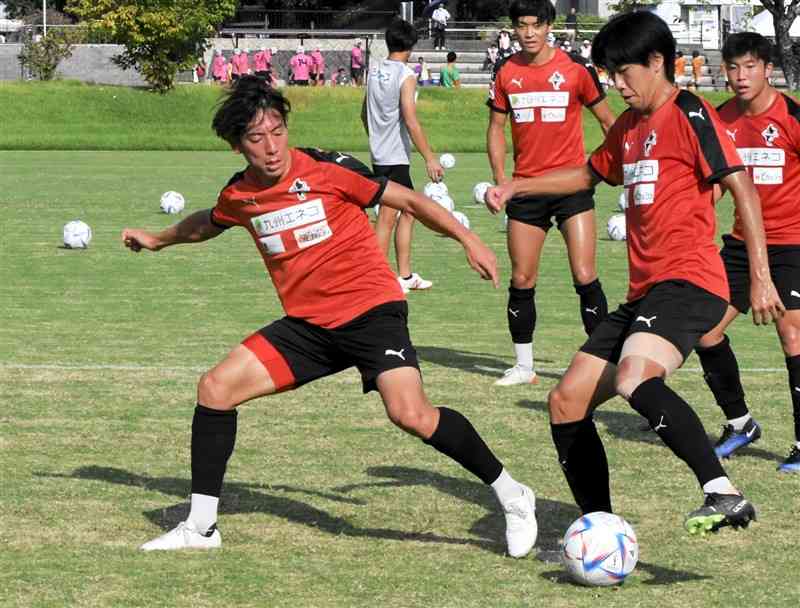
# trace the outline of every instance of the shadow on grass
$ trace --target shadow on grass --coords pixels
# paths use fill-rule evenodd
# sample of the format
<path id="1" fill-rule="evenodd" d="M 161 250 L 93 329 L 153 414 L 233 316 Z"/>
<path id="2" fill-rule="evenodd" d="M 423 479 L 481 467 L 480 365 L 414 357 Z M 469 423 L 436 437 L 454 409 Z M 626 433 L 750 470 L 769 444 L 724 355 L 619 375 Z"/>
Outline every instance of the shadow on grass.
<path id="1" fill-rule="evenodd" d="M 713 577 L 686 571 L 672 569 L 660 566 L 647 562 L 639 561 L 636 566 L 634 573 L 639 572 L 640 576 L 642 571 L 651 576 L 646 580 L 642 580 L 642 585 L 667 585 L 697 581 L 709 580 Z M 583 587 L 574 581 L 562 568 L 558 570 L 552 570 L 539 574 L 542 578 L 550 582 L 560 584 L 566 584 L 578 587 Z M 609 588 L 608 592 L 612 593 L 616 590 L 620 590 L 620 586 L 614 586 Z M 600 588 L 596 588 L 597 592 L 601 592 Z"/>
<path id="2" fill-rule="evenodd" d="M 480 482 L 451 477 L 419 469 L 403 467 L 374 467 L 367 470 L 367 475 L 385 480 L 344 486 L 323 492 L 290 486 L 275 486 L 234 482 L 226 482 L 220 504 L 220 514 L 263 513 L 282 518 L 289 522 L 308 526 L 333 535 L 472 546 L 500 555 L 505 553 L 504 518 L 490 490 Z M 281 494 L 288 493 L 299 494 L 346 504 L 366 506 L 367 500 L 347 495 L 354 492 L 377 487 L 405 487 L 423 485 L 430 486 L 457 499 L 479 505 L 487 510 L 487 514 L 472 524 L 469 531 L 481 539 L 449 537 L 422 530 L 400 530 L 388 528 L 360 528 L 341 517 L 337 517 L 321 509 Z M 189 479 L 173 477 L 154 477 L 133 473 L 116 467 L 86 466 L 78 468 L 69 474 L 51 474 L 39 472 L 37 476 L 99 481 L 149 490 L 180 498 L 181 502 L 168 507 L 144 512 L 146 518 L 166 531 L 188 516 L 188 503 L 184 501 L 190 492 Z M 577 508 L 571 505 L 539 498 L 537 502 L 537 516 L 545 525 L 540 524 L 539 541 L 554 544 L 569 524 L 578 514 Z"/>
<path id="3" fill-rule="evenodd" d="M 494 354 L 457 350 L 434 346 L 425 346 L 415 345 L 419 359 L 446 367 L 491 377 L 501 377 L 503 373 L 511 364 L 511 357 L 507 360 L 498 359 Z M 540 376 L 558 379 L 562 375 L 550 372 L 536 372 Z M 552 363 L 553 360 L 537 359 L 537 363 Z"/>

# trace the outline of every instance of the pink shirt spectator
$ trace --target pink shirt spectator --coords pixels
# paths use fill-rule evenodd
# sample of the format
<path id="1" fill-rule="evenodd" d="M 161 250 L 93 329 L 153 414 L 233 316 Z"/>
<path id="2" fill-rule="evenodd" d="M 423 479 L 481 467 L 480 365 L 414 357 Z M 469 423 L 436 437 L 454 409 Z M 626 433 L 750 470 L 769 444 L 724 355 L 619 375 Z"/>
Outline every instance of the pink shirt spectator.
<path id="1" fill-rule="evenodd" d="M 352 48 L 351 53 L 351 67 L 354 68 L 359 68 L 359 69 L 363 67 L 363 60 L 362 49 L 358 46 Z"/>
<path id="2" fill-rule="evenodd" d="M 290 63 L 295 81 L 308 81 L 311 65 L 311 58 L 303 53 L 298 53 L 291 59 Z"/>
<path id="3" fill-rule="evenodd" d="M 212 62 L 212 74 L 215 79 L 223 81 L 227 81 L 227 63 L 225 57 L 221 55 L 216 55 Z"/>
<path id="4" fill-rule="evenodd" d="M 268 67 L 271 62 L 271 53 L 267 50 L 263 51 L 259 51 L 254 54 L 254 68 L 256 72 L 260 72 L 267 71 Z"/>
<path id="5" fill-rule="evenodd" d="M 315 50 L 311 55 L 313 70 L 315 74 L 324 74 L 325 70 L 325 60 L 320 50 Z"/>
<path id="6" fill-rule="evenodd" d="M 242 54 L 234 55 L 232 61 L 232 73 L 235 75 L 246 75 L 249 70 L 249 61 L 248 54 L 245 52 L 240 53 Z"/>

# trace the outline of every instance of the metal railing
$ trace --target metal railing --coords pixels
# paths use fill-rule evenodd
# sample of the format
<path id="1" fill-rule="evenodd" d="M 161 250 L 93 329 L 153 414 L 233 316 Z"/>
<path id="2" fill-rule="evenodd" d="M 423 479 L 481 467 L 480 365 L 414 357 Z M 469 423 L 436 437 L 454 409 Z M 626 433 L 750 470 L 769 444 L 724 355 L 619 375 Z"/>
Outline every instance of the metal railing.
<path id="1" fill-rule="evenodd" d="M 360 29 L 385 29 L 397 13 L 392 11 L 366 11 L 358 9 L 334 10 L 268 10 L 261 7 L 243 7 L 238 10 L 236 22 L 229 22 L 224 25 L 225 29 L 262 27 L 266 29 L 290 29 L 301 30 L 324 29 L 328 30 L 353 28 L 357 24 Z"/>

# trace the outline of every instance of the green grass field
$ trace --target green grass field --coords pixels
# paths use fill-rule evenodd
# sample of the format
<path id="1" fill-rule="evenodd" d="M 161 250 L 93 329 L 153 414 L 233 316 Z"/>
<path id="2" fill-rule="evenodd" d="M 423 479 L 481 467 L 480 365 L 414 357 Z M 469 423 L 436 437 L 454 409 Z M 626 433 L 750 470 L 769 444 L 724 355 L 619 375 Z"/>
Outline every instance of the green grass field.
<path id="1" fill-rule="evenodd" d="M 774 472 L 792 441 L 791 410 L 782 355 L 773 328 L 757 328 L 743 318 L 730 331 L 752 410 L 766 431 L 761 441 L 725 466 L 759 510 L 759 521 L 744 532 L 725 531 L 708 539 L 689 539 L 682 529 L 683 516 L 703 499 L 692 475 L 651 433 L 641 431 L 642 419 L 617 398 L 596 414 L 610 462 L 615 509 L 633 524 L 640 542 L 641 563 L 621 588 L 591 589 L 572 585 L 555 563 L 504 558 L 503 521 L 491 493 L 457 465 L 391 426 L 375 393 L 363 396 L 354 370 L 241 408 L 237 448 L 229 466 L 221 506 L 221 552 L 144 555 L 136 547 L 186 517 L 190 484 L 188 443 L 197 376 L 243 338 L 282 313 L 248 235 L 234 230 L 211 242 L 136 256 L 123 248 L 118 237 L 123 226 L 158 228 L 174 220 L 158 212 L 158 195 L 173 188 L 187 196 L 187 212 L 207 207 L 242 160 L 225 151 L 0 151 L 0 195 L 4 232 L 0 245 L 0 510 L 0 606 L 318 606 L 322 607 L 603 606 L 795 606 L 800 598 L 794 567 L 799 479 Z M 583 338 L 563 244 L 555 230 L 546 243 L 537 295 L 536 353 L 542 384 L 496 391 L 490 384 L 512 360 L 505 318 L 506 288 L 494 290 L 469 270 L 458 245 L 418 227 L 414 250 L 415 270 L 436 282 L 432 291 L 410 294 L 411 329 L 431 399 L 466 413 L 515 476 L 533 487 L 538 497 L 539 549 L 551 549 L 578 513 L 555 458 L 546 411 L 546 396 Z M 501 220 L 471 203 L 472 184 L 490 176 L 485 155 L 461 153 L 446 179 L 458 208 L 468 214 L 477 233 L 498 252 L 503 286 L 510 278 Z M 605 219 L 615 211 L 617 192 L 604 186 L 598 193 L 599 271 L 612 307 L 625 297 L 626 247 L 605 237 Z M 694 404 L 712 435 L 722 420 L 692 357 L 669 383 Z M 61 249 L 61 227 L 77 217 L 94 227 L 94 240 L 86 252 Z M 446 138 L 448 123 L 427 117 L 436 138 Z M 719 208 L 721 227 L 730 227 L 731 205 L 725 201 Z M 415 181 L 424 184 L 421 163 L 415 164 Z M 309 124 L 295 143 L 308 144 Z M 317 144 L 330 147 L 325 126 Z"/>

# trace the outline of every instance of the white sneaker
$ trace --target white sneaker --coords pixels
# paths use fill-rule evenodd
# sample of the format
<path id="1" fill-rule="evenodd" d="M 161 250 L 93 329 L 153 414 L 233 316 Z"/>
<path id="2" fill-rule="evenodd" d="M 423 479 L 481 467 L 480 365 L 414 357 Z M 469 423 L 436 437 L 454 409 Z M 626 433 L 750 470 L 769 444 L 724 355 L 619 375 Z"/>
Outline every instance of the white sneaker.
<path id="1" fill-rule="evenodd" d="M 409 293 L 410 289 L 406 286 L 406 282 L 400 277 L 398 275 L 397 279 L 400 286 L 402 290 L 403 294 L 405 294 Z"/>
<path id="2" fill-rule="evenodd" d="M 494 386 L 508 386 L 524 384 L 538 384 L 539 380 L 535 371 L 517 364 L 513 367 L 505 371 L 503 377 L 494 382 Z"/>
<path id="3" fill-rule="evenodd" d="M 215 524 L 205 533 L 198 531 L 188 520 L 180 523 L 174 529 L 142 545 L 140 549 L 144 551 L 163 550 L 196 549 L 211 549 L 221 547 L 221 536 Z"/>
<path id="4" fill-rule="evenodd" d="M 423 290 L 431 288 L 433 284 L 432 282 L 421 278 L 417 273 L 413 273 L 409 279 L 405 279 L 401 277 L 398 277 L 399 282 L 404 289 L 406 294 L 409 290 Z"/>
<path id="5" fill-rule="evenodd" d="M 506 535 L 508 554 L 514 558 L 521 558 L 526 556 L 536 544 L 538 529 L 535 513 L 535 496 L 532 490 L 521 483 L 522 495 L 508 502 L 504 507 L 506 522 Z"/>

